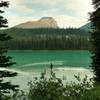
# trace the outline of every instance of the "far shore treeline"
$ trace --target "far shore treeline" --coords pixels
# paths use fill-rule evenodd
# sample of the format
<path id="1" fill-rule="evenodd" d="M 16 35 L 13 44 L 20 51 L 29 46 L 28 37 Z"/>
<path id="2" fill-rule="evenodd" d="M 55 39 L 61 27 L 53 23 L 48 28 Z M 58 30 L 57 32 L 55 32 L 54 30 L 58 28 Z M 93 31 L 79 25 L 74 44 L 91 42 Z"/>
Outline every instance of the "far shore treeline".
<path id="1" fill-rule="evenodd" d="M 29 29 L 13 28 L 9 28 L 11 29 L 1 30 L 1 32 L 5 32 L 9 34 L 12 38 L 12 40 L 10 40 L 7 42 L 0 43 L 0 45 L 1 45 L 10 49 L 11 50 L 89 50 L 91 46 L 90 45 L 89 37 L 90 38 L 89 32 L 81 29 L 73 28 L 60 29 L 60 28 L 55 29 L 51 28 L 45 28 Z"/>

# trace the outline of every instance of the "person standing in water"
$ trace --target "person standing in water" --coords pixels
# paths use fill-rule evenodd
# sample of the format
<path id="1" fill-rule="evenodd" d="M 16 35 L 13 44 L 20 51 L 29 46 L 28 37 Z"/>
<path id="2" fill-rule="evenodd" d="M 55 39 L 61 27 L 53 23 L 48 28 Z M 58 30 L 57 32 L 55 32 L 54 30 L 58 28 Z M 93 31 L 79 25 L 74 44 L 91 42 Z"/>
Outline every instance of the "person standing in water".
<path id="1" fill-rule="evenodd" d="M 53 64 L 51 62 L 50 67 L 51 76 L 53 73 Z"/>

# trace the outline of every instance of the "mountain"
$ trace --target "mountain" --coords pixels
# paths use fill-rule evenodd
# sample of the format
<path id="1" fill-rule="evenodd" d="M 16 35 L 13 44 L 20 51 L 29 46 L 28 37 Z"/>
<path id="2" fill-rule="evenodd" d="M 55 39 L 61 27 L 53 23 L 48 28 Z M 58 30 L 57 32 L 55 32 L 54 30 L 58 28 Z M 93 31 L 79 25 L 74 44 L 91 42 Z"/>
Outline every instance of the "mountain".
<path id="1" fill-rule="evenodd" d="M 0 42 L 0 45 L 7 47 L 12 50 L 74 50 L 78 49 L 80 50 L 84 49 L 86 50 L 90 47 L 88 39 L 89 37 L 89 32 L 79 28 L 80 29 L 74 28 L 65 28 L 67 29 L 62 28 L 58 28 L 58 26 L 56 22 L 53 18 L 44 17 L 40 19 L 40 20 L 32 22 L 28 22 L 15 26 L 15 27 L 3 30 L 0 30 L 0 33 L 6 33 L 12 37 L 13 38 L 9 41 L 5 42 Z M 36 24 L 37 23 L 39 24 Z M 42 26 L 39 26 L 40 25 Z"/>
<path id="2" fill-rule="evenodd" d="M 39 20 L 35 21 L 30 21 L 23 23 L 20 24 L 14 27 L 17 28 L 29 29 L 38 28 L 58 28 L 57 22 L 56 22 L 54 18 L 50 17 L 43 17 Z"/>
<path id="3" fill-rule="evenodd" d="M 83 26 L 79 28 L 87 31 L 90 31 L 91 29 L 91 23 L 88 23 Z"/>

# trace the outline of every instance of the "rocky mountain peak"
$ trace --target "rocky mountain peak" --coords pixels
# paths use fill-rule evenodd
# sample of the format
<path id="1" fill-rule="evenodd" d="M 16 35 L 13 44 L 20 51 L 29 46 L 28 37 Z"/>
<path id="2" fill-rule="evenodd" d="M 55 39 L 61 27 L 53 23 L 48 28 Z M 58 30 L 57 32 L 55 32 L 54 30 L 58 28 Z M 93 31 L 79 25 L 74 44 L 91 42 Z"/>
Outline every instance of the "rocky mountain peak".
<path id="1" fill-rule="evenodd" d="M 47 20 L 56 20 L 52 17 L 42 17 L 40 20 L 40 21 Z"/>
<path id="2" fill-rule="evenodd" d="M 42 18 L 36 21 L 29 21 L 18 25 L 14 27 L 19 28 L 26 28 L 24 29 L 28 28 L 26 29 L 30 28 L 28 29 L 35 28 L 58 28 L 58 26 L 56 20 L 52 17 L 42 17 Z"/>

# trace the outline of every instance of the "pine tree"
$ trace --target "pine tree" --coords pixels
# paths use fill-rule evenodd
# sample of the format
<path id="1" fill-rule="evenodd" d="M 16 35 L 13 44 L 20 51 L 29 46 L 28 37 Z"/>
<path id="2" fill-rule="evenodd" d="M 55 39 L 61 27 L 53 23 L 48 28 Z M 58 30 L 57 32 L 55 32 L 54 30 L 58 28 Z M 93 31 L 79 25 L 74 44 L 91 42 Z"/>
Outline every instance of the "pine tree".
<path id="1" fill-rule="evenodd" d="M 2 100 L 3 95 L 6 93 L 10 93 L 10 91 L 13 91 L 17 89 L 15 88 L 19 87 L 17 85 L 13 85 L 9 82 L 4 82 L 3 79 L 5 77 L 12 77 L 17 75 L 17 73 L 11 72 L 4 70 L 0 70 L 0 100 Z M 15 63 L 11 61 L 12 58 L 6 55 L 7 53 L 7 49 L 3 47 L 0 46 L 0 67 L 5 68 L 10 66 L 14 64 Z M 7 27 L 7 19 L 5 19 L 2 15 L 3 12 L 4 14 L 4 11 L 0 10 L 0 27 L 1 29 Z M 0 33 L 0 42 L 7 41 L 10 39 L 12 38 L 5 33 Z M 4 7 L 8 7 L 9 3 L 6 1 L 0 1 L 0 8 Z"/>
<path id="2" fill-rule="evenodd" d="M 91 0 L 93 1 L 94 9 L 95 9 L 93 13 L 92 11 L 90 18 L 92 25 L 93 31 L 91 36 L 91 40 L 93 45 L 93 48 L 92 55 L 93 53 L 92 58 L 92 67 L 94 71 L 95 77 L 95 81 L 100 83 L 100 0 Z"/>

